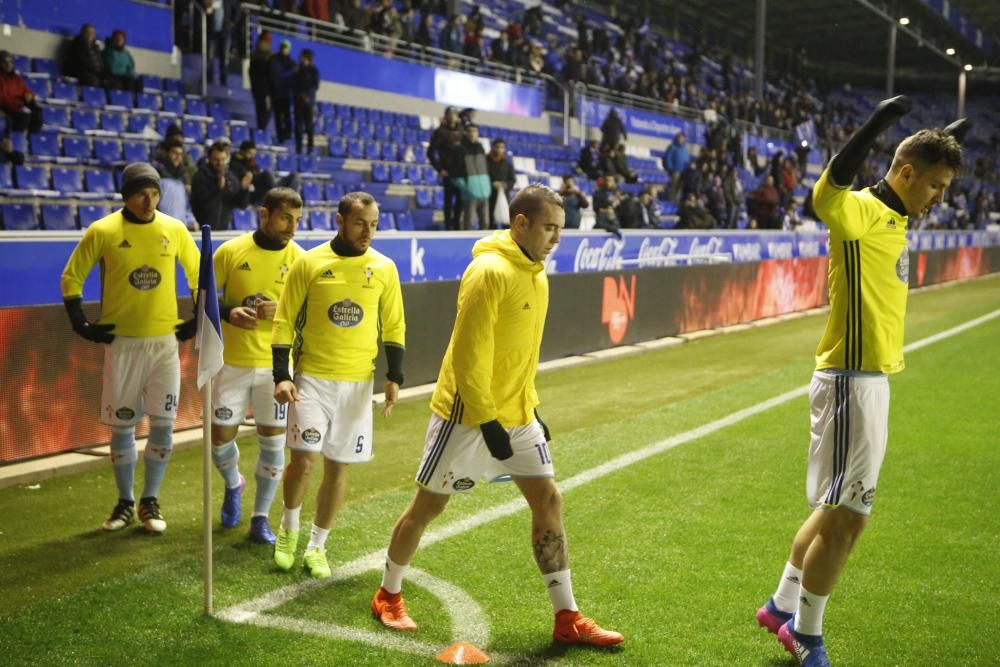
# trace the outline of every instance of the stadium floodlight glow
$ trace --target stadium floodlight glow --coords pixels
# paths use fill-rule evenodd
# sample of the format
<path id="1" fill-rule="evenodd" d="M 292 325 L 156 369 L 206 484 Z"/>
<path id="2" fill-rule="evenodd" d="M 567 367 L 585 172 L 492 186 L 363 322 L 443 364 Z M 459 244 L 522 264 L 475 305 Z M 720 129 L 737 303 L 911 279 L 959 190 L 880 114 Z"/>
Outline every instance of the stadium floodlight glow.
<path id="1" fill-rule="evenodd" d="M 808 148 L 809 145 L 807 141 L 806 140 L 802 140 L 800 144 L 801 147 L 804 148 Z"/>
<path id="2" fill-rule="evenodd" d="M 950 56 L 955 55 L 956 51 L 954 48 L 948 48 L 945 50 L 946 54 Z"/>
<path id="3" fill-rule="evenodd" d="M 907 17 L 901 17 L 899 20 L 900 25 L 906 26 L 910 24 L 910 19 Z"/>
<path id="4" fill-rule="evenodd" d="M 971 64 L 968 64 L 964 65 L 964 70 L 968 72 L 968 71 L 972 71 L 973 67 Z"/>

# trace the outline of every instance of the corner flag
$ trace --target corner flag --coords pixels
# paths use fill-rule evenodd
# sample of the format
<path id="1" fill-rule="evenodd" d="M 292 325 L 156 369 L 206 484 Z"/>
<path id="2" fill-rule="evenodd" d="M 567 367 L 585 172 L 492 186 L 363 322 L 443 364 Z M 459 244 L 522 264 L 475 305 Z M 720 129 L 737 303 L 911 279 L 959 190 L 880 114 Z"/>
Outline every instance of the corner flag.
<path id="1" fill-rule="evenodd" d="M 195 347 L 199 352 L 198 361 L 197 386 L 200 390 L 223 367 L 223 344 L 217 291 L 215 278 L 211 237 L 211 228 L 206 225 L 202 227 L 201 262 L 200 267 L 198 293 L 197 331 Z"/>

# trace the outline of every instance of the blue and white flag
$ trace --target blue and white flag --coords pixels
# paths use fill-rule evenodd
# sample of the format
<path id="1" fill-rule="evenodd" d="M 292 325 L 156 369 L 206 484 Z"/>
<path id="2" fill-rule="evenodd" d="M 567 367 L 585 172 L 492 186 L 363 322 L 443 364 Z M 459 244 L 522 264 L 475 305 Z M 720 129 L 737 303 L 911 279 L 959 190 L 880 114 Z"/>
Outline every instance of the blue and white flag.
<path id="1" fill-rule="evenodd" d="M 223 344 L 217 291 L 215 279 L 211 235 L 211 228 L 205 224 L 202 228 L 201 260 L 199 278 L 196 347 L 199 353 L 197 379 L 197 386 L 200 390 L 223 367 Z"/>

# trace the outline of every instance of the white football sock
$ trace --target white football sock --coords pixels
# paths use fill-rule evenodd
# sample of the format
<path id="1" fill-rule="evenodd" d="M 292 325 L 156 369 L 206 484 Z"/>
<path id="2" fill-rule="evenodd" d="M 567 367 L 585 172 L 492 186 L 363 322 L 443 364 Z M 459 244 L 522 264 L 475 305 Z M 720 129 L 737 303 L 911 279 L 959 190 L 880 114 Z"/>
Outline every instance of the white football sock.
<path id="1" fill-rule="evenodd" d="M 326 529 L 318 527 L 314 522 L 311 527 L 309 543 L 308 542 L 307 549 L 317 548 L 321 550 L 325 550 L 325 544 L 331 529 Z"/>
<path id="2" fill-rule="evenodd" d="M 381 587 L 391 594 L 396 594 L 401 591 L 402 581 L 408 566 L 406 565 L 400 565 L 391 560 L 387 555 L 384 568 Z"/>
<path id="3" fill-rule="evenodd" d="M 545 585 L 551 600 L 553 608 L 556 613 L 563 610 L 579 611 L 573 595 L 570 570 L 566 570 L 542 575 L 544 585 Z"/>
<path id="4" fill-rule="evenodd" d="M 800 592 L 799 603 L 795 618 L 795 630 L 801 634 L 821 636 L 824 611 L 829 595 L 823 596 L 812 594 L 803 587 Z"/>
<path id="5" fill-rule="evenodd" d="M 287 530 L 294 531 L 299 530 L 300 520 L 301 505 L 296 508 L 289 508 L 285 507 L 283 513 L 281 521 L 281 527 Z"/>
<path id="6" fill-rule="evenodd" d="M 789 613 L 795 612 L 798 606 L 802 575 L 802 571 L 787 561 L 777 589 L 772 597 L 774 605 L 781 611 Z"/>

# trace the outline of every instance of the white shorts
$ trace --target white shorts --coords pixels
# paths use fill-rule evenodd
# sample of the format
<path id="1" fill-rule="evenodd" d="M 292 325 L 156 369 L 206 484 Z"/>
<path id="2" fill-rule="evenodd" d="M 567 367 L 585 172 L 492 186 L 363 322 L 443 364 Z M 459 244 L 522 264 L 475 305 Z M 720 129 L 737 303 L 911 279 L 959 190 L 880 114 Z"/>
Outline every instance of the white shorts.
<path id="1" fill-rule="evenodd" d="M 513 477 L 554 477 L 554 469 L 541 425 L 535 420 L 526 425 L 507 429 L 514 455 L 502 462 L 492 456 L 478 427 L 467 427 L 432 414 L 425 437 L 425 447 L 416 478 L 417 485 L 435 493 L 450 494 L 470 491 L 479 479 L 485 478 L 489 481 L 505 481 Z"/>
<path id="2" fill-rule="evenodd" d="M 373 397 L 372 390 L 373 380 L 357 382 L 324 380 L 300 374 L 294 380 L 299 396 L 298 402 L 289 404 L 287 446 L 292 450 L 320 452 L 329 460 L 341 463 L 365 463 L 373 457 L 372 429 Z"/>
<path id="3" fill-rule="evenodd" d="M 889 388 L 887 376 L 856 376 L 838 375 L 816 371 L 810 388 L 811 438 L 806 486 L 807 499 L 813 509 L 843 507 L 864 515 L 870 515 L 880 470 L 886 450 L 888 432 Z"/>
<path id="4" fill-rule="evenodd" d="M 173 333 L 156 337 L 130 337 L 116 336 L 112 343 L 105 346 L 101 403 L 102 407 L 101 421 L 108 426 L 130 426 L 140 422 L 144 413 L 154 417 L 176 419 L 180 387 L 180 367 L 177 338 Z"/>
<path id="5" fill-rule="evenodd" d="M 281 405 L 274 400 L 274 386 L 271 368 L 250 368 L 233 366 L 226 364 L 213 379 L 213 414 L 212 423 L 221 426 L 232 426 L 242 424 L 249 404 L 252 408 L 255 424 L 260 426 L 285 428 L 288 405 Z"/>

